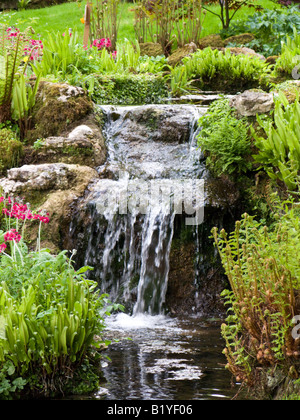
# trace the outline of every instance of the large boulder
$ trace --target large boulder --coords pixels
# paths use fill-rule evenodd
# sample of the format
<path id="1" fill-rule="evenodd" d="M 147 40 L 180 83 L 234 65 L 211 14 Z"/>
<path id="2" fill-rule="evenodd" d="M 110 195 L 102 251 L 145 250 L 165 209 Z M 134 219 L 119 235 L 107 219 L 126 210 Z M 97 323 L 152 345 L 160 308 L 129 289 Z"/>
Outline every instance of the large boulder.
<path id="1" fill-rule="evenodd" d="M 94 108 L 93 103 L 82 88 L 72 86 L 66 83 L 53 83 L 46 81 L 42 81 L 39 86 L 36 100 L 36 104 L 33 110 L 33 119 L 34 129 L 30 130 L 27 136 L 29 140 L 34 141 L 52 136 L 60 136 L 62 132 L 67 130 L 73 122 L 77 122 L 92 112 Z"/>
<path id="2" fill-rule="evenodd" d="M 120 123 L 115 125 L 115 131 L 113 135 L 130 142 L 142 142 L 153 141 L 173 143 L 184 143 L 189 141 L 191 124 L 195 116 L 193 108 L 186 105 L 175 107 L 171 105 L 162 105 L 158 106 L 152 105 L 146 105 L 132 109 L 131 107 L 125 108 L 119 107 L 113 111 L 111 117 Z"/>
<path id="3" fill-rule="evenodd" d="M 256 116 L 258 114 L 262 114 L 270 112 L 274 107 L 274 97 L 272 93 L 268 93 L 264 92 L 248 90 L 239 95 L 233 97 L 230 101 L 230 106 L 236 109 L 237 113 L 241 116 L 248 117 Z"/>
<path id="4" fill-rule="evenodd" d="M 258 53 L 254 50 L 250 48 L 244 47 L 231 47 L 230 49 L 229 47 L 230 53 L 236 55 L 246 55 L 252 57 L 256 57 L 264 61 L 267 59 L 263 56 L 264 55 Z"/>
<path id="5" fill-rule="evenodd" d="M 97 167 L 103 165 L 106 159 L 106 149 L 105 140 L 96 117 L 94 114 L 91 114 L 68 133 L 58 136 L 49 137 L 35 143 L 34 147 L 28 145 L 25 149 L 25 154 L 24 163 L 28 164 L 59 163 L 76 164 L 93 167 Z"/>

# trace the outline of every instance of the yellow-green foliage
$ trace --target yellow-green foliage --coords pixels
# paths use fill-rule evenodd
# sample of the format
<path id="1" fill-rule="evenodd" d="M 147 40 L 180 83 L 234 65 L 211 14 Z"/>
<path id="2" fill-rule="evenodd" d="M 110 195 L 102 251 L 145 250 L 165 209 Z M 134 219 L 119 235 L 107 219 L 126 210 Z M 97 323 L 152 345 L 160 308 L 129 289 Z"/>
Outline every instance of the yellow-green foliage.
<path id="1" fill-rule="evenodd" d="M 299 255 L 300 225 L 299 209 L 296 205 L 287 202 L 278 209 L 278 220 L 273 229 L 269 229 L 255 221 L 253 217 L 246 214 L 241 221 L 236 222 L 236 230 L 229 235 L 223 230 L 219 233 L 215 227 L 213 233 L 231 289 L 223 292 L 226 302 L 230 307 L 227 323 L 222 325 L 222 333 L 226 343 L 225 353 L 228 361 L 227 367 L 236 377 L 238 382 L 244 382 L 250 387 L 254 386 L 258 379 L 257 375 L 264 367 L 269 368 L 279 365 L 287 369 L 292 365 L 299 370 L 299 343 L 292 338 L 293 318 L 297 311 L 297 295 L 299 287 L 300 266 L 299 259 L 295 256 Z"/>
<path id="2" fill-rule="evenodd" d="M 293 191 L 298 188 L 298 179 L 300 172 L 300 145 L 299 141 L 300 135 L 300 107 L 299 98 L 292 104 L 289 103 L 283 93 L 279 93 L 279 99 L 276 103 L 274 117 L 274 122 L 270 121 L 266 125 L 260 117 L 257 118 L 260 125 L 264 130 L 266 136 L 260 138 L 253 130 L 253 135 L 256 141 L 256 146 L 258 149 L 258 153 L 254 158 L 268 174 L 274 180 L 280 180 L 284 182 L 289 190 Z"/>
<path id="3" fill-rule="evenodd" d="M 199 50 L 189 57 L 183 58 L 183 65 L 179 66 L 172 70 L 171 77 L 171 86 L 173 94 L 178 94 L 178 92 L 186 91 L 192 81 L 194 87 L 202 89 L 209 88 L 209 90 L 216 88 L 228 91 L 249 88 L 257 87 L 262 83 L 267 83 L 267 78 L 270 73 L 270 69 L 267 63 L 257 57 L 247 56 L 242 54 L 238 55 L 232 54 L 229 48 L 223 51 L 213 50 L 210 47 L 203 50 Z"/>
<path id="4" fill-rule="evenodd" d="M 12 167 L 17 164 L 19 159 L 22 154 L 23 150 L 23 146 L 21 142 L 17 139 L 14 132 L 9 129 L 0 129 L 0 174 L 2 174 L 8 169 Z"/>

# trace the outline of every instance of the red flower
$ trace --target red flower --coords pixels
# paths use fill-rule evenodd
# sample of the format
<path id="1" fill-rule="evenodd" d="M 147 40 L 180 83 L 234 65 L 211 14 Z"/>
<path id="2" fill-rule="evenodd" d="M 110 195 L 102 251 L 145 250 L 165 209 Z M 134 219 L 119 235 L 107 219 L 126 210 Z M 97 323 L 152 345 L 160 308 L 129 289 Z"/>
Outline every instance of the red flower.
<path id="1" fill-rule="evenodd" d="M 21 235 L 14 229 L 11 229 L 9 232 L 5 233 L 4 237 L 4 241 L 6 242 L 11 241 L 16 241 L 14 242 L 19 243 L 21 239 Z"/>
<path id="2" fill-rule="evenodd" d="M 4 251 L 7 247 L 8 246 L 4 243 L 0 245 L 0 255 L 3 251 L 4 253 Z"/>

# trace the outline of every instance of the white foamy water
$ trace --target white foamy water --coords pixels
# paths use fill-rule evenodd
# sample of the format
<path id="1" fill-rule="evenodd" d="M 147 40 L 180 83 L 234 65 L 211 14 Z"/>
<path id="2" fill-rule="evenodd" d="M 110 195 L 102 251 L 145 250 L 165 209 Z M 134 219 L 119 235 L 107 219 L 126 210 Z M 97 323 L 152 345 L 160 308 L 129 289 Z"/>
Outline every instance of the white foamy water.
<path id="1" fill-rule="evenodd" d="M 138 313 L 137 315 L 133 316 L 124 313 L 120 313 L 110 317 L 106 319 L 106 323 L 109 330 L 114 330 L 121 331 L 128 330 L 159 329 L 161 330 L 166 329 L 170 329 L 180 331 L 182 330 L 176 325 L 176 321 L 166 316 L 162 315 L 156 315 L 152 316 L 148 314 L 142 313 Z"/>

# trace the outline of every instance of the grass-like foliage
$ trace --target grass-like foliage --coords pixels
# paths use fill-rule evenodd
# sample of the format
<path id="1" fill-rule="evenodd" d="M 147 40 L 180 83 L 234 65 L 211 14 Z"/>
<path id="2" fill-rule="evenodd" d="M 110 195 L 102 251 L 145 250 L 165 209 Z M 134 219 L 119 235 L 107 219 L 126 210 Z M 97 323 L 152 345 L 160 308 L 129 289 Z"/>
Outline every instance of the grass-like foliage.
<path id="1" fill-rule="evenodd" d="M 299 97 L 294 103 L 290 104 L 282 92 L 276 102 L 274 117 L 274 121 L 269 119 L 267 124 L 258 115 L 257 119 L 264 132 L 264 136 L 259 136 L 253 129 L 253 135 L 256 141 L 256 146 L 259 151 L 254 158 L 268 174 L 272 179 L 284 182 L 289 190 L 293 191 L 297 189 L 298 185 L 298 178 L 300 170 L 300 145 L 299 141 L 300 135 L 300 108 Z"/>
<path id="2" fill-rule="evenodd" d="M 261 82 L 265 83 L 264 79 L 270 72 L 269 66 L 263 61 L 257 57 L 242 55 L 233 55 L 228 48 L 224 51 L 212 50 L 210 47 L 203 50 L 199 50 L 191 56 L 184 59 L 182 65 L 175 68 L 172 72 L 171 78 L 172 90 L 174 94 L 186 91 L 194 87 L 202 89 L 209 88 L 209 90 L 216 89 L 224 91 L 238 90 L 240 88 L 258 87 Z"/>
<path id="3" fill-rule="evenodd" d="M 0 232 L 0 274 L 1 278 L 0 293 L 0 398 L 22 395 L 47 397 L 73 391 L 76 387 L 76 383 L 81 382 L 82 392 L 92 391 L 97 387 L 100 375 L 97 367 L 97 374 L 92 366 L 99 348 L 108 343 L 103 338 L 103 331 L 105 327 L 104 315 L 110 311 L 106 295 L 100 295 L 96 288 L 98 284 L 87 279 L 84 274 L 92 267 L 85 267 L 76 271 L 65 250 L 57 255 L 51 255 L 49 251 L 40 249 L 40 230 L 42 223 L 49 223 L 49 216 L 32 212 L 27 205 L 1 197 L 0 202 L 5 207 L 2 211 L 6 217 L 6 229 Z M 39 236 L 36 251 L 29 251 L 24 241 L 25 227 L 30 223 L 39 223 Z"/>
<path id="4" fill-rule="evenodd" d="M 249 158 L 250 154 L 250 139 L 248 135 L 248 125 L 246 119 L 237 119 L 234 115 L 234 111 L 229 105 L 229 99 L 225 99 L 214 102 L 209 108 L 209 111 L 199 120 L 199 124 L 202 129 L 198 137 L 198 144 L 202 151 L 206 157 L 206 162 L 208 167 L 213 174 L 217 176 L 224 174 L 237 176 L 248 171 L 251 167 L 251 162 Z"/>
<path id="5" fill-rule="evenodd" d="M 292 77 L 294 71 L 297 78 L 298 78 L 297 70 L 299 70 L 300 58 L 300 33 L 299 35 L 297 29 L 295 26 L 293 36 L 287 36 L 287 41 L 282 43 L 281 55 L 280 56 L 276 63 L 275 70 L 280 74 L 284 74 Z"/>

